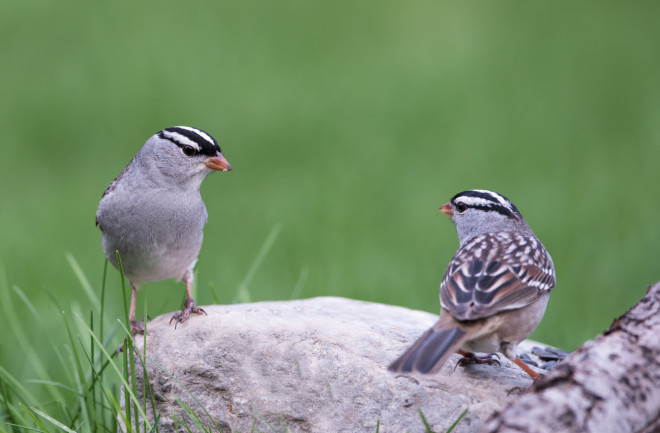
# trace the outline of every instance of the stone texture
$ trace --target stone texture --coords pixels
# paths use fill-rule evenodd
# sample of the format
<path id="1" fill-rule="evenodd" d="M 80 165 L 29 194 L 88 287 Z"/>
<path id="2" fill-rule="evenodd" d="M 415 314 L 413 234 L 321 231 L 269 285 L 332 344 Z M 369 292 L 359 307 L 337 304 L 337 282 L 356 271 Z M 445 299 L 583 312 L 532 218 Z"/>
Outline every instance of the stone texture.
<path id="1" fill-rule="evenodd" d="M 385 368 L 416 338 L 436 321 L 437 316 L 400 307 L 329 297 L 303 300 L 203 307 L 209 316 L 195 316 L 175 329 L 168 325 L 170 315 L 163 315 L 148 323 L 147 348 L 147 368 L 158 411 L 161 415 L 160 432 L 175 431 L 174 417 L 185 418 L 177 399 L 188 403 L 206 425 L 213 425 L 201 406 L 205 408 L 222 432 L 376 432 L 378 421 L 380 432 L 426 432 L 420 409 L 434 432 L 445 432 L 465 409 L 470 409 L 453 432 L 476 432 L 494 412 L 502 411 L 532 380 L 512 363 L 502 357 L 500 367 L 484 365 L 454 368 L 459 355 L 452 357 L 439 374 L 432 376 L 405 376 L 392 374 Z M 138 338 L 137 346 L 142 352 L 142 340 Z"/>

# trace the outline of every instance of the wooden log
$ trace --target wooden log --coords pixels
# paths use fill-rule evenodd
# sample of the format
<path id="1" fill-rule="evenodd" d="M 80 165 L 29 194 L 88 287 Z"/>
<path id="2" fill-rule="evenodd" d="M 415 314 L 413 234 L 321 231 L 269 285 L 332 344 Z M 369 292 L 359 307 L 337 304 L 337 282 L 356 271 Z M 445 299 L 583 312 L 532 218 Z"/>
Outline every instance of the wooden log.
<path id="1" fill-rule="evenodd" d="M 646 294 L 639 303 L 613 322 L 609 329 L 595 339 L 585 343 L 567 358 L 555 366 L 548 375 L 540 379 L 513 403 L 486 423 L 481 431 L 492 433 L 535 433 L 584 432 L 605 433 L 641 432 L 645 433 L 660 432 L 660 282 L 649 287 Z"/>

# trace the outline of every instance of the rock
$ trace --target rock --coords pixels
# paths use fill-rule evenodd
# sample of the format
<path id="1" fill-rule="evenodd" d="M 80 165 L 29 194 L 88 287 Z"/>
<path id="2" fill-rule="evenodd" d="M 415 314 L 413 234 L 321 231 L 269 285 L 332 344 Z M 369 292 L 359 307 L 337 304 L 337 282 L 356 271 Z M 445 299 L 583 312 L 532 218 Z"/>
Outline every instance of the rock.
<path id="1" fill-rule="evenodd" d="M 174 418 L 187 419 L 194 432 L 196 427 L 185 414 L 177 399 L 189 405 L 204 424 L 224 433 L 260 431 L 323 432 L 427 432 L 422 415 L 434 432 L 445 432 L 464 410 L 469 409 L 453 432 L 476 432 L 494 412 L 502 411 L 532 380 L 516 366 L 501 356 L 501 367 L 482 365 L 455 368 L 459 355 L 452 357 L 439 374 L 428 376 L 405 376 L 391 374 L 386 367 L 416 338 L 436 321 L 437 316 L 400 307 L 329 297 L 303 300 L 203 307 L 209 316 L 195 316 L 176 327 L 168 325 L 171 315 L 162 315 L 148 323 L 147 346 L 147 369 L 160 419 L 160 432 L 176 431 Z M 141 368 L 137 368 L 138 390 L 142 389 Z M 137 338 L 137 347 L 142 352 L 142 338 Z M 527 351 L 535 344 L 527 343 Z M 540 365 L 542 361 L 530 354 Z"/>

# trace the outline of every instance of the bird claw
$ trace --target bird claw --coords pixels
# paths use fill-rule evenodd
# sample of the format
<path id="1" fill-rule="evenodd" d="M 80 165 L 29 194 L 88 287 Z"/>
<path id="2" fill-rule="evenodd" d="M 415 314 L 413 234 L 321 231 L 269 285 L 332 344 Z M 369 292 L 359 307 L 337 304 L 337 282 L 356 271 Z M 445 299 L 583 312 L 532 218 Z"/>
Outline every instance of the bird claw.
<path id="1" fill-rule="evenodd" d="M 139 334 L 142 335 L 144 334 L 144 319 L 143 319 L 139 322 L 134 321 L 136 320 L 131 320 L 130 322 L 131 336 L 134 337 Z"/>
<path id="2" fill-rule="evenodd" d="M 463 367 L 468 365 L 477 364 L 495 365 L 500 366 L 499 355 L 495 353 L 484 355 L 483 356 L 477 355 L 473 352 L 467 352 L 457 363 L 455 368 L 459 366 Z M 494 359 L 493 356 L 497 357 L 499 359 Z"/>
<path id="3" fill-rule="evenodd" d="M 171 325 L 172 321 L 175 321 L 175 330 L 179 323 L 182 323 L 188 319 L 192 313 L 197 314 L 201 314 L 208 315 L 203 308 L 196 306 L 193 298 L 187 298 L 182 310 L 174 314 L 170 320 L 169 325 Z"/>

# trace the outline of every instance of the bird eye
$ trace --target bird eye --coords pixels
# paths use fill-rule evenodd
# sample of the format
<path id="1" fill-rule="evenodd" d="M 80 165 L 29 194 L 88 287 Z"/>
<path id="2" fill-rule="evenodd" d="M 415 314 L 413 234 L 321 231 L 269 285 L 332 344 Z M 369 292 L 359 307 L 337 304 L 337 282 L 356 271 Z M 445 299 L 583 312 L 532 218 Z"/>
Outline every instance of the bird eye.
<path id="1" fill-rule="evenodd" d="M 457 202 L 455 205 L 456 208 L 459 213 L 464 213 L 467 209 L 468 208 L 466 204 L 461 202 Z"/>
<path id="2" fill-rule="evenodd" d="M 194 148 L 191 146 L 185 145 L 187 146 L 183 146 L 182 149 L 183 153 L 187 156 L 193 156 L 197 153 L 195 148 Z"/>

